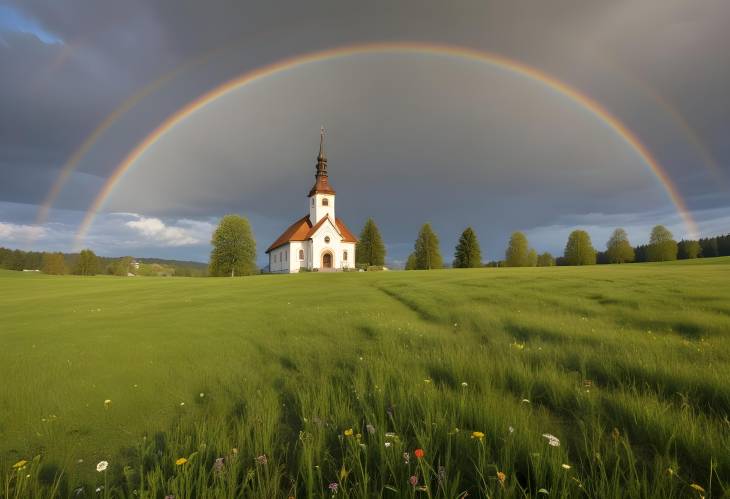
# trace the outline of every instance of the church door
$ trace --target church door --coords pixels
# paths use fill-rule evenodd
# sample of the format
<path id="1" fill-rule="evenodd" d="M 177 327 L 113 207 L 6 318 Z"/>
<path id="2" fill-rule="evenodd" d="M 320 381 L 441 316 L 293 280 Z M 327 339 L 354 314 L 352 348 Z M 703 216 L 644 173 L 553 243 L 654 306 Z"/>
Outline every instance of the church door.
<path id="1" fill-rule="evenodd" d="M 332 267 L 332 254 L 328 252 L 322 256 L 322 267 L 327 269 L 331 269 Z"/>

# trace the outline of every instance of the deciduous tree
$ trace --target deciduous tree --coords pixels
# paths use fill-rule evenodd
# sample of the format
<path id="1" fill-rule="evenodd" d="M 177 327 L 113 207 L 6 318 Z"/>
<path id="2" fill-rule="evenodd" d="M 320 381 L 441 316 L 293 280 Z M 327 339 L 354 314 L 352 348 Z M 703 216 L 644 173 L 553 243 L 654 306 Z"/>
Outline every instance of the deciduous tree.
<path id="1" fill-rule="evenodd" d="M 76 263 L 73 273 L 79 275 L 95 275 L 100 272 L 100 261 L 94 252 L 88 248 L 80 252 L 79 257 Z"/>
<path id="2" fill-rule="evenodd" d="M 471 227 L 467 227 L 463 232 L 459 240 L 455 250 L 455 254 L 453 263 L 453 267 L 458 268 L 469 268 L 480 267 L 482 263 L 481 258 L 481 252 L 479 243 L 476 234 Z"/>
<path id="3" fill-rule="evenodd" d="M 661 225 L 657 225 L 652 229 L 649 246 L 648 245 L 647 256 L 649 261 L 671 261 L 677 259 L 678 247 L 677 243 L 673 238 L 672 233 L 665 227 Z"/>
<path id="4" fill-rule="evenodd" d="M 555 258 L 548 252 L 544 252 L 538 256 L 537 263 L 537 267 L 547 267 L 555 265 Z"/>
<path id="5" fill-rule="evenodd" d="M 635 259 L 635 253 L 633 247 L 630 245 L 626 231 L 622 228 L 616 228 L 607 243 L 607 250 L 606 255 L 610 263 L 624 263 L 633 262 Z"/>
<path id="6" fill-rule="evenodd" d="M 693 240 L 683 240 L 678 243 L 678 259 L 694 259 L 698 258 L 701 254 L 702 249 L 699 241 Z"/>
<path id="7" fill-rule="evenodd" d="M 507 250 L 505 253 L 506 258 L 505 262 L 505 266 L 510 267 L 524 267 L 528 265 L 528 253 L 529 253 L 527 237 L 521 232 L 515 232 L 511 235 Z"/>
<path id="8" fill-rule="evenodd" d="M 256 243 L 249 223 L 247 219 L 238 215 L 226 215 L 221 220 L 217 228 L 213 233 L 211 243 L 213 247 L 209 264 L 209 275 L 214 276 L 224 276 L 249 275 L 255 273 L 256 269 L 255 261 L 256 253 Z"/>
<path id="9" fill-rule="evenodd" d="M 63 253 L 56 252 L 54 253 L 44 253 L 42 257 L 42 264 L 41 268 L 44 273 L 54 275 L 60 275 L 65 274 L 68 272 Z"/>
<path id="10" fill-rule="evenodd" d="M 570 235 L 565 250 L 564 255 L 567 265 L 594 265 L 596 262 L 596 252 L 592 245 L 589 234 L 585 231 L 581 230 L 574 230 Z"/>

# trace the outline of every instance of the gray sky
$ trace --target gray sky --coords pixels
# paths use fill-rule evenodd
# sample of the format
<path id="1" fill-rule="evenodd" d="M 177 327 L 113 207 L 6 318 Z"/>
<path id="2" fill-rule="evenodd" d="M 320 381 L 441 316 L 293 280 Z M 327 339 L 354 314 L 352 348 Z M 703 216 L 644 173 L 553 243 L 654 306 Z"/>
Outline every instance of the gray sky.
<path id="1" fill-rule="evenodd" d="M 314 51 L 365 42 L 410 41 L 456 44 L 513 58 L 553 75 L 601 103 L 633 131 L 667 170 L 705 235 L 730 232 L 730 66 L 727 61 L 729 3 L 721 0 L 443 2 L 439 1 L 365 2 L 113 2 L 0 1 L 0 246 L 70 251 L 79 222 L 109 175 L 134 146 L 181 106 L 229 79 L 282 59 Z M 338 193 L 337 214 L 357 233 L 368 215 L 381 227 L 393 263 L 406 259 L 421 223 L 431 221 L 441 237 L 443 255 L 450 260 L 458 234 L 468 225 L 475 227 L 488 260 L 501 258 L 511 230 L 525 230 L 535 249 L 560 254 L 570 229 L 586 228 L 600 250 L 614 226 L 625 226 L 633 243 L 645 242 L 652 224 L 664 223 L 680 238 L 686 231 L 665 190 L 634 149 L 595 115 L 541 83 L 483 63 L 436 54 L 391 53 L 354 55 L 305 64 L 240 87 L 188 117 L 149 149 L 115 187 L 84 242 L 100 253 L 207 260 L 210 233 L 218 217 L 233 211 L 250 217 L 261 250 L 306 209 L 305 196 L 312 184 L 320 124 L 326 126 L 331 181 Z M 69 158 L 110 113 L 161 76 L 161 82 L 115 120 L 81 158 L 43 225 L 35 225 L 38 208 Z"/>

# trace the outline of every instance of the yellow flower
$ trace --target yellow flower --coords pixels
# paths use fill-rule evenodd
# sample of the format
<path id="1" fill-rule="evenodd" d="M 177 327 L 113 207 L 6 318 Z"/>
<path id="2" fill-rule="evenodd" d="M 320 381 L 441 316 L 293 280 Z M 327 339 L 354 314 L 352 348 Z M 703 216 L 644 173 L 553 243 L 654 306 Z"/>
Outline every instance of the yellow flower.
<path id="1" fill-rule="evenodd" d="M 17 462 L 11 467 L 14 469 L 21 469 L 25 467 L 28 462 L 27 460 L 21 460 Z"/>
<path id="2" fill-rule="evenodd" d="M 693 483 L 689 486 L 693 489 L 701 493 L 705 493 L 705 489 L 699 485 L 695 483 Z"/>
<path id="3" fill-rule="evenodd" d="M 354 435 L 352 434 L 354 433 L 352 428 L 351 428 L 344 430 L 344 435 L 349 437 L 350 436 Z"/>
<path id="4" fill-rule="evenodd" d="M 505 473 L 498 471 L 497 473 L 497 477 L 500 483 L 500 484 L 504 484 L 506 477 Z"/>
<path id="5" fill-rule="evenodd" d="M 182 457 L 176 460 L 175 464 L 179 466 L 182 465 L 186 464 L 188 461 L 186 458 Z"/>
<path id="6" fill-rule="evenodd" d="M 473 433 L 472 431 L 472 438 L 477 439 L 481 441 L 485 436 L 486 435 L 482 432 L 478 431 L 474 431 Z"/>

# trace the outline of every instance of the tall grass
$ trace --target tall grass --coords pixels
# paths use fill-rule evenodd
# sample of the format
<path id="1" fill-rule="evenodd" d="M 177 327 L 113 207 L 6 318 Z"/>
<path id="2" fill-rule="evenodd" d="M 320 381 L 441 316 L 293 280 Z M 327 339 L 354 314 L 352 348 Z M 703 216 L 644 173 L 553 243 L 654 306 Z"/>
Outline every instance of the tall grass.
<path id="1" fill-rule="evenodd" d="M 184 280 L 51 277 L 0 273 L 2 323 L 0 361 L 0 483 L 5 497 L 407 497 L 730 497 L 730 343 L 730 261 L 719 259 L 715 265 L 640 265 L 585 268 L 505 269 Z M 110 462 L 106 471 L 95 471 L 101 460 Z"/>

